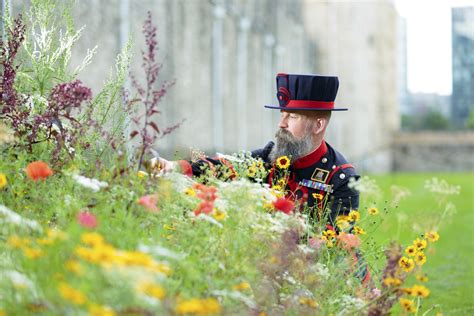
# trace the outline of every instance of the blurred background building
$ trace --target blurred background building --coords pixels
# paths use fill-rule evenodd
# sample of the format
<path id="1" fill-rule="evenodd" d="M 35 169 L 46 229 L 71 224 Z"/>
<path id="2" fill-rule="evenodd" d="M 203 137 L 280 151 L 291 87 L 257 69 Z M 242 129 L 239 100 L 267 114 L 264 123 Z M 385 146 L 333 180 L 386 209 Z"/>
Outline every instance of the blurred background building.
<path id="1" fill-rule="evenodd" d="M 461 7 L 452 9 L 452 71 L 453 75 L 452 90 L 452 107 L 451 116 L 452 122 L 456 127 L 461 128 L 467 125 L 470 116 L 474 115 L 474 22 L 474 6 L 472 7 Z"/>
<path id="2" fill-rule="evenodd" d="M 217 151 L 226 153 L 260 148 L 272 139 L 277 127 L 279 111 L 264 109 L 264 104 L 276 104 L 275 77 L 277 73 L 314 73 L 339 76 L 340 84 L 336 105 L 349 108 L 348 112 L 333 113 L 326 140 L 342 152 L 361 172 L 383 172 L 405 170 L 474 170 L 474 139 L 470 133 L 453 134 L 452 130 L 469 127 L 469 112 L 473 118 L 473 8 L 457 8 L 452 11 L 453 53 L 453 96 L 412 93 L 407 89 L 407 34 L 406 21 L 400 17 L 392 0 L 367 1 L 265 0 L 85 0 L 75 3 L 73 12 L 77 27 L 87 26 L 74 52 L 71 64 L 79 64 L 88 48 L 98 45 L 98 51 L 92 62 L 79 77 L 97 92 L 102 86 L 114 64 L 114 60 L 130 36 L 134 41 L 134 55 L 131 71 L 140 79 L 140 52 L 144 45 L 141 29 L 149 10 L 158 26 L 159 58 L 163 63 L 160 80 L 177 80 L 161 105 L 162 114 L 158 121 L 160 128 L 186 120 L 181 127 L 158 143 L 157 148 L 163 157 L 190 157 L 191 148 L 212 154 Z M 12 2 L 14 14 L 28 7 L 30 0 L 16 0 Z M 457 153 L 456 167 L 445 162 L 451 153 Z"/>

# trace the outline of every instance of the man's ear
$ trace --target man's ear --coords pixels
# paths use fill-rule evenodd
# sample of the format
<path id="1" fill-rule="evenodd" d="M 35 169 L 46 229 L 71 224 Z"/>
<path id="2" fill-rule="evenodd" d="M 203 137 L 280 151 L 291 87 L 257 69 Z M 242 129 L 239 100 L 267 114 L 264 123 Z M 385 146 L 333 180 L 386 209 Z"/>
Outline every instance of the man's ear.
<path id="1" fill-rule="evenodd" d="M 326 118 L 322 117 L 318 117 L 314 119 L 313 127 L 312 130 L 313 134 L 317 135 L 325 131 L 326 127 L 327 127 L 328 121 Z"/>

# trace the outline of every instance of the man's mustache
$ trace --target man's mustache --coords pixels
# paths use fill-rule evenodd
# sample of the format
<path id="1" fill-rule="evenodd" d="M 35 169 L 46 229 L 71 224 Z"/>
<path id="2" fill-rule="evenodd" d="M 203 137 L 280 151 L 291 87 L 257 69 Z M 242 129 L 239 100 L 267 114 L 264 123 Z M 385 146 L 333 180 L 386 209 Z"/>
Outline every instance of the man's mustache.
<path id="1" fill-rule="evenodd" d="M 294 142 L 296 140 L 295 138 L 288 130 L 280 128 L 280 129 L 277 130 L 275 134 L 275 137 L 278 141 L 278 139 L 288 141 Z"/>

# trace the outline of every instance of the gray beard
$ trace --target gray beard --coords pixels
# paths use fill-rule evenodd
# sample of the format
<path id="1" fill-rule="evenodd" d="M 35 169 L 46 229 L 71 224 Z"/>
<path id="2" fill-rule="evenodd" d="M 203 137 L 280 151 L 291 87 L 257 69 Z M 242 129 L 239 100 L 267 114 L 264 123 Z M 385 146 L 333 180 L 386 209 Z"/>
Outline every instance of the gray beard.
<path id="1" fill-rule="evenodd" d="M 301 139 L 297 139 L 288 131 L 284 129 L 279 129 L 275 135 L 276 141 L 276 145 L 272 149 L 269 155 L 270 162 L 275 162 L 278 157 L 285 156 L 289 157 L 292 162 L 308 154 L 314 149 L 311 137 L 309 133 Z"/>

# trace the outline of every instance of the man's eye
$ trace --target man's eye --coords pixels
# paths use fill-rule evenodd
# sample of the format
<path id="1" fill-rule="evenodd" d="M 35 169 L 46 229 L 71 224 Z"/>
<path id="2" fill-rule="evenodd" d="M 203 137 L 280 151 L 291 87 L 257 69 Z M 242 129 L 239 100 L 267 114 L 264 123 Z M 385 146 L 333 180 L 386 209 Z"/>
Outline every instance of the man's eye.
<path id="1" fill-rule="evenodd" d="M 290 114 L 289 117 L 293 119 L 296 119 L 298 116 L 295 114 Z"/>

